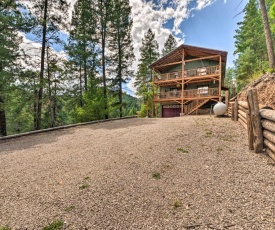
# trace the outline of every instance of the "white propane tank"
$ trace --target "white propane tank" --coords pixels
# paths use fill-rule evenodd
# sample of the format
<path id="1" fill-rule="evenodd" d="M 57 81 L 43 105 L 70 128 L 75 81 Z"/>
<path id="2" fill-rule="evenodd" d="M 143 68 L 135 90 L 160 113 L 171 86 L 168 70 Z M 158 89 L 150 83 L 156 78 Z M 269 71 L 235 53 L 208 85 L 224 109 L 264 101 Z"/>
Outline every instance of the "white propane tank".
<path id="1" fill-rule="evenodd" d="M 224 115 L 227 109 L 227 107 L 223 102 L 219 102 L 213 107 L 213 111 L 215 115 L 219 116 Z"/>

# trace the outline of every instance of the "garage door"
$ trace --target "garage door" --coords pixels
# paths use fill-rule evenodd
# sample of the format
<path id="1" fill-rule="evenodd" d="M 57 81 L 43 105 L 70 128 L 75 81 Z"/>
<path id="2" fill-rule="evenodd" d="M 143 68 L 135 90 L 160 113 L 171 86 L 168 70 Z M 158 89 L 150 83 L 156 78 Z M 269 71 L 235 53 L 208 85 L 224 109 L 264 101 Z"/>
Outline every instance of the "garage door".
<path id="1" fill-rule="evenodd" d="M 181 105 L 163 105 L 162 110 L 162 117 L 176 117 L 180 116 L 181 110 Z"/>

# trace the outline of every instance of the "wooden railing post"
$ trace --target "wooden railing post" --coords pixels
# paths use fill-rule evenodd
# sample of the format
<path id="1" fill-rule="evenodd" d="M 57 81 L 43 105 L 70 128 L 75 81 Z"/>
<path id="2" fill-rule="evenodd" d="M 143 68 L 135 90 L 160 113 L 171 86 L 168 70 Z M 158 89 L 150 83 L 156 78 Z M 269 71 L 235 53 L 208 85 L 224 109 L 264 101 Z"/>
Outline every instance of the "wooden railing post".
<path id="1" fill-rule="evenodd" d="M 234 121 L 238 121 L 238 101 L 236 98 L 234 106 L 235 107 L 234 110 Z"/>
<path id="2" fill-rule="evenodd" d="M 232 109 L 231 114 L 231 120 L 234 121 L 235 119 L 235 103 L 232 103 L 232 106 L 231 111 Z"/>
<path id="3" fill-rule="evenodd" d="M 249 109 L 248 108 L 247 116 L 246 114 L 247 124 L 247 128 L 248 138 L 249 150 L 254 150 L 253 137 L 253 131 L 252 122 L 250 116 L 251 113 Z"/>
<path id="4" fill-rule="evenodd" d="M 254 87 L 253 89 L 249 89 L 247 92 L 247 98 L 250 114 L 251 125 L 253 130 L 253 139 L 254 151 L 257 153 L 261 153 L 263 150 L 263 134 L 262 130 L 261 117 L 259 111 L 259 106 L 257 94 L 257 91 Z"/>

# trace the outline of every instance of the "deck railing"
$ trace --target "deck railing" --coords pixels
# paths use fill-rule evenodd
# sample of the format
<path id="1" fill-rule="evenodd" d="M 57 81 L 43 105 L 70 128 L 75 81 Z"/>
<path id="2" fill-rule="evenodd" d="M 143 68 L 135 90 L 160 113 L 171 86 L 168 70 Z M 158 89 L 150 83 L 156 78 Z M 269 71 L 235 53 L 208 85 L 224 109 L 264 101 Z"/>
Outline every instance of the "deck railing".
<path id="1" fill-rule="evenodd" d="M 182 91 L 171 91 L 169 92 L 164 92 L 158 93 L 154 95 L 154 99 L 158 100 L 167 99 L 177 98 L 181 98 L 181 95 Z"/>
<path id="2" fill-rule="evenodd" d="M 204 67 L 200 68 L 185 70 L 184 73 L 184 77 L 189 77 L 204 76 L 216 74 L 219 74 L 219 66 L 207 66 L 209 67 Z M 182 72 L 180 69 L 179 71 L 171 72 L 172 73 L 159 74 L 155 76 L 154 77 L 154 82 L 165 81 L 170 80 L 181 79 L 182 77 Z"/>
<path id="3" fill-rule="evenodd" d="M 207 66 L 209 67 L 205 67 L 194 69 L 186 70 L 184 73 L 184 77 L 202 76 L 212 75 L 215 74 L 219 74 L 219 66 Z"/>
<path id="4" fill-rule="evenodd" d="M 190 90 L 185 90 L 184 93 L 184 98 L 194 98 L 201 97 L 214 96 L 218 96 L 218 92 L 219 92 L 218 88 L 204 88 L 200 89 Z"/>
<path id="5" fill-rule="evenodd" d="M 181 77 L 182 71 L 177 71 L 175 72 L 167 73 L 163 74 L 159 74 L 156 76 L 154 76 L 154 82 L 163 81 L 176 79 L 180 79 L 182 76 Z"/>
<path id="6" fill-rule="evenodd" d="M 218 88 L 206 88 L 202 89 L 186 90 L 184 90 L 184 98 L 197 98 L 213 96 L 218 96 L 218 92 L 219 92 Z M 154 97 L 155 100 L 172 99 L 177 99 L 181 98 L 182 92 L 183 91 L 172 91 L 168 92 L 163 92 L 155 94 Z"/>

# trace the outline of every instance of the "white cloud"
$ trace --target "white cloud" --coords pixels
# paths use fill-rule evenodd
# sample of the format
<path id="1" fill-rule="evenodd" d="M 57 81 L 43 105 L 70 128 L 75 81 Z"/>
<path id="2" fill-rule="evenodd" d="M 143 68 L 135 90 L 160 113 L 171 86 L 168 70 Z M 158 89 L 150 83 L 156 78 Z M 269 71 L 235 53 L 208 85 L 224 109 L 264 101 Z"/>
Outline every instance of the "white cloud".
<path id="1" fill-rule="evenodd" d="M 197 5 L 196 9 L 199 10 L 201 10 L 206 7 L 210 5 L 217 0 L 197 0 Z"/>

